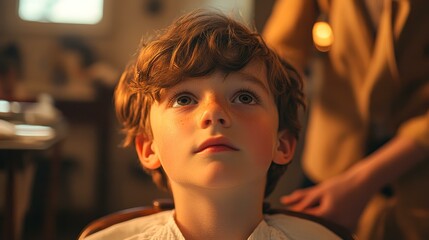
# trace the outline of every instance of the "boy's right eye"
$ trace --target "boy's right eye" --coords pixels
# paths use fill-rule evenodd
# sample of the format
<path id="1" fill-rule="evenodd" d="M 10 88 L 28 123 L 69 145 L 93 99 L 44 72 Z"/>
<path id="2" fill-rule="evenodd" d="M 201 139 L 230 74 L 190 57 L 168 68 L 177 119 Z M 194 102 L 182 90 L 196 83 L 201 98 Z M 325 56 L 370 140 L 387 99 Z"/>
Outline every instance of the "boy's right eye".
<path id="1" fill-rule="evenodd" d="M 197 103 L 195 99 L 189 94 L 183 94 L 173 97 L 172 101 L 172 107 L 178 107 L 185 106 Z"/>

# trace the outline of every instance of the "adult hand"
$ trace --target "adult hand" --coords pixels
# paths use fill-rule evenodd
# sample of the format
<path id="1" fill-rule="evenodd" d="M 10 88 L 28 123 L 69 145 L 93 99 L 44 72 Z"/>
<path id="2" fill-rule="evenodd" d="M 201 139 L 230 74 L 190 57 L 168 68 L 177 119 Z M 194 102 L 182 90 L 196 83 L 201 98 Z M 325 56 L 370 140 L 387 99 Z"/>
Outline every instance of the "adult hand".
<path id="1" fill-rule="evenodd" d="M 412 139 L 404 137 L 395 137 L 381 148 L 358 163 L 345 172 L 337 176 L 324 181 L 314 187 L 298 190 L 287 196 L 281 198 L 281 202 L 290 207 L 291 210 L 300 211 L 325 218 L 331 220 L 348 228 L 354 230 L 358 222 L 360 216 L 371 196 L 383 187 L 397 179 L 400 176 L 407 172 L 429 156 L 429 152 L 427 148 L 418 144 Z"/>
<path id="2" fill-rule="evenodd" d="M 283 196 L 280 201 L 292 210 L 299 211 L 313 215 L 319 216 L 330 220 L 346 227 L 351 231 L 355 230 L 360 216 L 363 210 L 373 193 L 366 187 L 363 180 L 353 174 L 344 173 L 344 174 L 334 177 L 319 184 L 313 187 L 297 190 L 287 196 Z"/>

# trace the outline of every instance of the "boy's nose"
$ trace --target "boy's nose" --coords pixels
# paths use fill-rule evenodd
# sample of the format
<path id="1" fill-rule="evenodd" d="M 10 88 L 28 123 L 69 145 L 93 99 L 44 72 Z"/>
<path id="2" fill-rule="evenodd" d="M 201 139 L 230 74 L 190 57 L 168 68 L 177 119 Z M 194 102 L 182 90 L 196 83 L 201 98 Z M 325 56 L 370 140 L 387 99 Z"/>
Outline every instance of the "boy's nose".
<path id="1" fill-rule="evenodd" d="M 219 124 L 223 127 L 227 128 L 231 126 L 231 120 L 227 110 L 226 111 L 225 106 L 223 106 L 216 101 L 212 101 L 209 103 L 207 103 L 202 112 L 200 122 L 200 126 L 201 128 L 205 128 L 210 127 L 210 126 Z"/>

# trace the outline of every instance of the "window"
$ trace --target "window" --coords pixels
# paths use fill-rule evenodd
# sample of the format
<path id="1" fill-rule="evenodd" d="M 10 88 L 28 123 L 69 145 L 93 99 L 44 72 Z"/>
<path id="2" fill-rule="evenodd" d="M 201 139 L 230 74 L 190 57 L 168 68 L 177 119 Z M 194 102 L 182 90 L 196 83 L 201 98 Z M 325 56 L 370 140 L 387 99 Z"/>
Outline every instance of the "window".
<path id="1" fill-rule="evenodd" d="M 26 21 L 53 23 L 87 24 L 97 24 L 103 17 L 103 0 L 19 0 L 19 17 Z"/>

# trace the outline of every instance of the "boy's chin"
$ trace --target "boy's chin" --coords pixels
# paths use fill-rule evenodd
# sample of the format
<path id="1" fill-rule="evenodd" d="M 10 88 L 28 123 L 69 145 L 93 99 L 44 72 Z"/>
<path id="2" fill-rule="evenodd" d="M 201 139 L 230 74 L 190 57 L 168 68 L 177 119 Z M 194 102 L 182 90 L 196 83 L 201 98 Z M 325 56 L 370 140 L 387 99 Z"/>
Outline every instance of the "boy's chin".
<path id="1" fill-rule="evenodd" d="M 218 166 L 207 170 L 206 174 L 201 176 L 199 183 L 201 184 L 200 186 L 205 188 L 209 190 L 215 190 L 218 192 L 240 191 L 240 189 L 254 188 L 261 183 L 265 183 L 265 176 L 261 174 L 261 179 L 256 179 L 255 176 L 247 176 L 239 171 L 232 169 L 226 169 L 222 166 Z"/>

